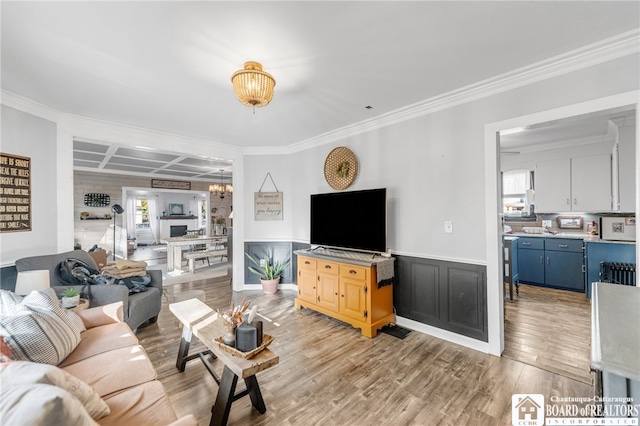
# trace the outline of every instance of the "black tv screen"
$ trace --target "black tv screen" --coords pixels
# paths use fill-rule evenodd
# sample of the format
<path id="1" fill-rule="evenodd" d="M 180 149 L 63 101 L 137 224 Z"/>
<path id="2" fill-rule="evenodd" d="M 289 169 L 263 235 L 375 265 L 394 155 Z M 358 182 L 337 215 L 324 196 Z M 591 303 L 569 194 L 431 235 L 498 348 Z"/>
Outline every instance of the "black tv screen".
<path id="1" fill-rule="evenodd" d="M 387 252 L 386 230 L 387 226 L 386 188 L 334 193 L 315 194 L 311 195 L 310 234 L 310 243 L 314 245 L 349 249 L 374 252 Z"/>

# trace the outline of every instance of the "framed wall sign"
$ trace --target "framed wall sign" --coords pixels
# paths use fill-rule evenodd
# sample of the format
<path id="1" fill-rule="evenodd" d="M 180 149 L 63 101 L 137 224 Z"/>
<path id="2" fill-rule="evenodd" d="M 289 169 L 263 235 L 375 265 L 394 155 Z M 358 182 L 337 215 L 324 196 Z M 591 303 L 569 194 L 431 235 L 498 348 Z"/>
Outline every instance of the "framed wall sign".
<path id="1" fill-rule="evenodd" d="M 254 192 L 254 219 L 257 221 L 276 221 L 283 220 L 283 192 Z"/>
<path id="2" fill-rule="evenodd" d="M 583 229 L 583 216 L 558 216 L 557 218 L 558 228 L 563 229 Z"/>
<path id="3" fill-rule="evenodd" d="M 191 182 L 187 181 L 177 181 L 162 179 L 152 179 L 151 183 L 151 187 L 153 188 L 172 189 L 191 190 Z"/>
<path id="4" fill-rule="evenodd" d="M 31 231 L 32 224 L 31 223 L 32 214 L 31 209 L 31 158 L 4 153 L 0 153 L 0 232 L 12 232 Z"/>

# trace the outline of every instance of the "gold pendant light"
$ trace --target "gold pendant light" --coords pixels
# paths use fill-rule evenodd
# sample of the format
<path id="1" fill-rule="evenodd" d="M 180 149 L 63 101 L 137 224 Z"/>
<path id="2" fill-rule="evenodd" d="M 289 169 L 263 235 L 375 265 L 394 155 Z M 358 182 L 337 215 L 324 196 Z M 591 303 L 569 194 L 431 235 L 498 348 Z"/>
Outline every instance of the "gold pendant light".
<path id="1" fill-rule="evenodd" d="M 272 100 L 275 84 L 274 78 L 269 74 L 262 70 L 262 65 L 257 62 L 250 61 L 244 63 L 244 69 L 236 71 L 231 78 L 235 95 L 241 103 L 247 106 L 253 107 L 255 113 L 255 108 L 265 106 Z"/>

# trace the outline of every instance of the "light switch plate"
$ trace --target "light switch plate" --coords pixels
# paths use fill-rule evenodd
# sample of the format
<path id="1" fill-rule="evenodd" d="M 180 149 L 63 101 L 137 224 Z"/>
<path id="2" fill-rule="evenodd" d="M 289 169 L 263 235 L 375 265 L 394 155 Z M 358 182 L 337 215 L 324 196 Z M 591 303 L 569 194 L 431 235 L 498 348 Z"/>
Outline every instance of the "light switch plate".
<path id="1" fill-rule="evenodd" d="M 452 221 L 445 221 L 444 224 L 444 229 L 445 233 L 453 233 L 453 225 Z"/>
<path id="2" fill-rule="evenodd" d="M 552 221 L 550 220 L 542 220 L 542 227 L 549 228 L 552 226 Z"/>

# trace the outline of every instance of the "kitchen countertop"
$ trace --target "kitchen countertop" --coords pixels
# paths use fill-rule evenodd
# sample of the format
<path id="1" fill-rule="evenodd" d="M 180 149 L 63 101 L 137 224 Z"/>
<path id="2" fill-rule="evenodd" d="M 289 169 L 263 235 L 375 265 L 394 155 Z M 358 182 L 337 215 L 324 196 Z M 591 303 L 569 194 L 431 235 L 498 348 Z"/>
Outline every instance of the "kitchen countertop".
<path id="1" fill-rule="evenodd" d="M 619 285 L 596 282 L 594 286 L 592 304 L 592 360 L 591 364 L 594 369 L 610 372 L 617 375 L 634 380 L 640 380 L 640 337 L 640 329 L 636 326 L 640 321 L 640 312 L 638 308 L 640 301 L 640 288 L 632 286 Z"/>
<path id="2" fill-rule="evenodd" d="M 580 239 L 586 242 L 603 243 L 608 243 L 627 244 L 631 244 L 635 245 L 635 241 L 618 241 L 602 240 L 599 236 L 595 236 L 585 233 L 559 233 L 555 234 L 547 233 L 535 233 L 515 232 L 510 234 L 504 234 L 504 236 L 521 237 L 548 238 L 557 238 Z"/>

